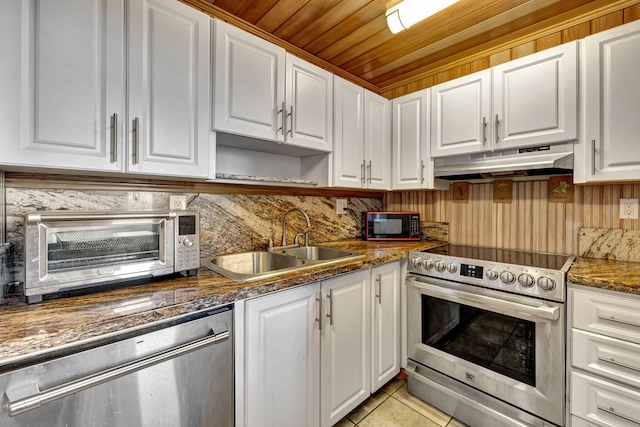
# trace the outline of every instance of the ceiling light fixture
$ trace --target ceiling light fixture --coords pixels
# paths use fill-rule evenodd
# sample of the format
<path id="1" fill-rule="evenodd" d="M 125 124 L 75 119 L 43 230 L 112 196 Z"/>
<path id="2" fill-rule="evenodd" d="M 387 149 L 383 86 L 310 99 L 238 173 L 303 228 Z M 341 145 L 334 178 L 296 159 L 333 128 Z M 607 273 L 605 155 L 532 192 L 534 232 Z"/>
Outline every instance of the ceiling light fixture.
<path id="1" fill-rule="evenodd" d="M 386 18 L 388 26 L 392 33 L 396 34 L 403 30 L 408 28 L 430 16 L 435 14 L 459 1 L 460 0 L 404 0 L 386 10 Z"/>

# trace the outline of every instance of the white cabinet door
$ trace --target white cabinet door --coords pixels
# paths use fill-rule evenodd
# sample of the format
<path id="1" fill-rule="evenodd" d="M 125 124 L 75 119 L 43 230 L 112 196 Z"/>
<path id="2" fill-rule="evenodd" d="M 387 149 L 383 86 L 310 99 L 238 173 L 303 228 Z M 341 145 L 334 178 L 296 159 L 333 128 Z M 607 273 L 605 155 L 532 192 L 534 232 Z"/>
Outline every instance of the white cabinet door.
<path id="1" fill-rule="evenodd" d="M 325 302 L 321 349 L 321 427 L 330 427 L 369 397 L 371 372 L 370 367 L 370 271 L 367 269 L 338 277 L 322 282 L 322 292 Z"/>
<path id="2" fill-rule="evenodd" d="M 431 88 L 431 156 L 435 157 L 489 151 L 492 146 L 490 142 L 492 137 L 491 116 L 491 69 L 479 72 L 437 85 Z"/>
<path id="3" fill-rule="evenodd" d="M 334 139 L 333 162 L 333 186 L 360 188 L 364 186 L 364 144 L 363 117 L 364 89 L 338 76 L 334 76 Z"/>
<path id="4" fill-rule="evenodd" d="M 430 89 L 426 89 L 417 92 L 393 99 L 393 147 L 392 188 L 400 190 L 405 189 L 411 189 L 432 188 L 433 184 L 432 168 L 429 157 L 428 141 L 429 129 L 429 117 L 430 113 L 429 104 Z"/>
<path id="5" fill-rule="evenodd" d="M 200 177 L 208 177 L 209 98 L 210 18 L 205 14 L 175 0 L 130 0 L 128 9 L 129 29 L 128 50 L 129 66 L 128 73 L 129 111 L 126 129 L 131 148 L 128 165 L 129 172 Z"/>
<path id="6" fill-rule="evenodd" d="M 364 158 L 366 163 L 365 172 L 365 182 L 366 188 L 385 190 L 391 190 L 391 102 L 385 98 L 364 89 Z"/>
<path id="7" fill-rule="evenodd" d="M 220 20 L 214 20 L 215 31 L 214 88 L 214 129 L 236 134 L 281 142 L 284 142 L 284 123 L 286 114 L 283 110 L 285 99 L 285 50 L 258 37 L 248 33 Z"/>
<path id="8" fill-rule="evenodd" d="M 400 288 L 401 284 L 400 277 L 400 262 L 395 262 L 371 268 L 372 293 L 372 376 L 371 393 L 375 392 L 399 373 L 400 369 Z"/>
<path id="9" fill-rule="evenodd" d="M 587 37 L 584 41 L 584 59 L 581 63 L 584 74 L 582 121 L 584 125 L 584 133 L 576 147 L 576 182 L 640 180 L 640 152 L 638 140 L 640 133 L 640 81 L 637 74 L 640 69 L 640 20 Z"/>
<path id="10" fill-rule="evenodd" d="M 124 1 L 117 0 L 2 0 L 0 7 L 0 41 L 2 54 L 0 60 L 0 163 L 21 166 L 40 166 L 85 170 L 122 171 L 122 145 L 125 94 L 124 73 Z"/>
<path id="11" fill-rule="evenodd" d="M 320 284 L 313 284 L 249 300 L 246 303 L 245 371 L 246 379 L 245 390 L 246 426 L 267 427 L 296 426 L 317 426 L 319 418 L 320 366 L 320 333 L 316 319 L 320 317 L 319 309 Z"/>
<path id="12" fill-rule="evenodd" d="M 328 152 L 332 151 L 333 109 L 333 75 L 329 72 L 292 55 L 286 53 L 286 73 L 285 71 L 287 116 L 286 133 L 286 143 L 290 145 L 299 146 Z"/>
<path id="13" fill-rule="evenodd" d="M 577 138 L 577 42 L 568 43 L 493 67 L 494 134 L 493 135 L 494 149 L 528 146 L 573 140 Z"/>

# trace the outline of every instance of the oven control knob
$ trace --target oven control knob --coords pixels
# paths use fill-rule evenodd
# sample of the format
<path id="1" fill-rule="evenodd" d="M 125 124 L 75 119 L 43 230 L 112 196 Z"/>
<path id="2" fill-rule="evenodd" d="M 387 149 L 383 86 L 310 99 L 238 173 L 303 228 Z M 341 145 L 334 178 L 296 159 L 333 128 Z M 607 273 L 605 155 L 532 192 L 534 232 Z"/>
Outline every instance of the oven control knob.
<path id="1" fill-rule="evenodd" d="M 412 265 L 416 268 L 418 268 L 422 267 L 423 263 L 422 259 L 418 257 L 413 257 L 411 261 Z"/>
<path id="2" fill-rule="evenodd" d="M 457 272 L 457 265 L 455 263 L 451 263 L 447 265 L 447 270 L 448 272 L 453 274 Z"/>
<path id="3" fill-rule="evenodd" d="M 486 277 L 487 279 L 492 281 L 497 279 L 498 277 L 498 272 L 495 270 L 491 269 L 486 272 Z"/>
<path id="4" fill-rule="evenodd" d="M 438 272 L 442 272 L 444 271 L 446 267 L 444 261 L 440 260 L 435 262 L 435 268 Z"/>
<path id="5" fill-rule="evenodd" d="M 503 271 L 500 275 L 500 280 L 504 283 L 509 285 L 514 283 L 515 281 L 515 276 L 512 272 L 508 271 Z"/>
<path id="6" fill-rule="evenodd" d="M 535 283 L 535 279 L 530 274 L 524 273 L 519 275 L 518 280 L 519 284 L 524 287 L 532 287 Z"/>
<path id="7" fill-rule="evenodd" d="M 543 276 L 537 279 L 537 281 L 538 287 L 546 291 L 551 291 L 555 289 L 556 288 L 556 284 L 554 280 L 548 277 L 544 276 Z"/>
<path id="8" fill-rule="evenodd" d="M 423 267 L 428 270 L 430 270 L 434 267 L 434 263 L 432 259 L 428 259 L 424 262 L 424 266 Z"/>

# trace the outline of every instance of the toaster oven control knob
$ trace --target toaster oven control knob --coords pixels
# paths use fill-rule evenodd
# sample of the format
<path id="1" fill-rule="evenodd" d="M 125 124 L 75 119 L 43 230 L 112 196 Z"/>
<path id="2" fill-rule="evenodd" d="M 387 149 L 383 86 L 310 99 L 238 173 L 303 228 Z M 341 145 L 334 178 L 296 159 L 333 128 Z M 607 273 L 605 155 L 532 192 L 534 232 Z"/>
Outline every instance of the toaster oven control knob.
<path id="1" fill-rule="evenodd" d="M 434 267 L 434 263 L 432 259 L 427 259 L 424 263 L 424 268 L 428 270 L 430 270 Z"/>
<path id="2" fill-rule="evenodd" d="M 509 285 L 514 283 L 515 281 L 515 276 L 512 272 L 508 271 L 503 271 L 500 275 L 500 279 L 504 284 L 508 284 Z"/>
<path id="3" fill-rule="evenodd" d="M 498 277 L 498 272 L 495 270 L 491 269 L 486 272 L 486 277 L 487 279 L 492 281 L 497 279 Z"/>
<path id="4" fill-rule="evenodd" d="M 187 237 L 188 238 L 183 239 L 183 245 L 188 247 L 193 246 L 194 242 L 191 238 Z"/>
<path id="5" fill-rule="evenodd" d="M 556 288 L 556 284 L 554 280 L 548 277 L 544 276 L 538 278 L 537 283 L 539 288 L 546 291 L 551 291 L 555 289 Z"/>
<path id="6" fill-rule="evenodd" d="M 448 272 L 453 274 L 457 272 L 457 265 L 455 263 L 451 263 L 447 265 L 447 270 Z"/>
<path id="7" fill-rule="evenodd" d="M 413 266 L 413 267 L 418 268 L 422 267 L 423 263 L 422 259 L 418 257 L 413 257 L 415 258 L 412 258 L 411 262 Z"/>
<path id="8" fill-rule="evenodd" d="M 519 284 L 523 286 L 524 287 L 532 287 L 535 283 L 535 279 L 530 274 L 524 273 L 519 275 L 518 280 Z"/>
<path id="9" fill-rule="evenodd" d="M 442 272 L 444 271 L 446 267 L 444 261 L 440 260 L 435 262 L 435 268 L 438 272 Z"/>

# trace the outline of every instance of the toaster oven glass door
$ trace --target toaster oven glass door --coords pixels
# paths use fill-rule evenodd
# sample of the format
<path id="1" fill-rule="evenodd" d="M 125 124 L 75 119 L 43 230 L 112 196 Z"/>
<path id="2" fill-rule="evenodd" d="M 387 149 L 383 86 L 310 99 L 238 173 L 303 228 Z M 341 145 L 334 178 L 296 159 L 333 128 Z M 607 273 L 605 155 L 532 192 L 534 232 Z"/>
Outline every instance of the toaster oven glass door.
<path id="1" fill-rule="evenodd" d="M 94 221 L 69 221 L 39 223 L 39 284 L 82 284 L 102 282 L 118 279 L 165 274 L 173 269 L 173 224 L 165 219 L 133 219 L 129 220 Z"/>

